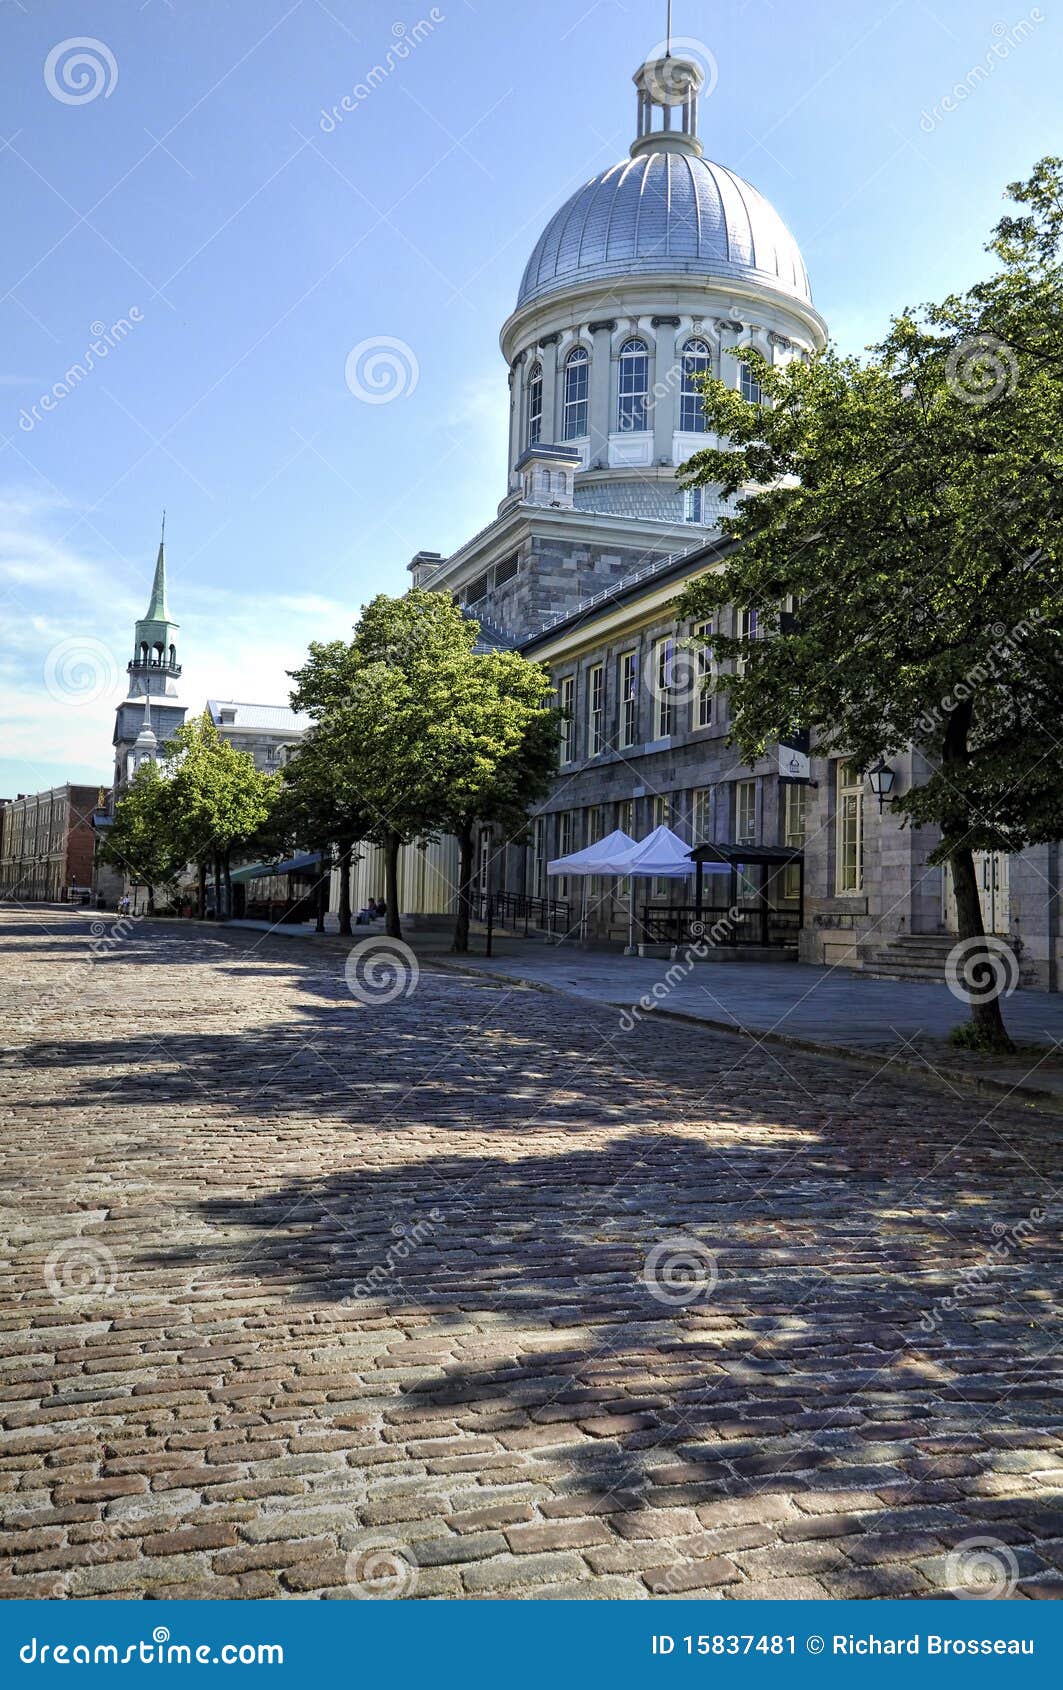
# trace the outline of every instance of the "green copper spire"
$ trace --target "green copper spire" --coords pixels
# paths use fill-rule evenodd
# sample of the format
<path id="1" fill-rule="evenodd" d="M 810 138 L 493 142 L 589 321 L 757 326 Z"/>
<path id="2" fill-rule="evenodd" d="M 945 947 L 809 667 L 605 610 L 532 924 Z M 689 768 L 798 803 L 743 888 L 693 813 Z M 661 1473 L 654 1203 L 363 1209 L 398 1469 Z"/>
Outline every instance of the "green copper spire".
<path id="1" fill-rule="evenodd" d="M 145 617 L 137 621 L 135 628 L 134 656 L 128 670 L 144 683 L 146 691 L 152 691 L 152 677 L 160 678 L 165 675 L 175 677 L 181 674 L 176 651 L 177 625 L 170 615 L 167 600 L 165 545 L 165 512 L 156 561 L 149 606 Z"/>
<path id="2" fill-rule="evenodd" d="M 151 622 L 170 622 L 170 617 L 167 605 L 166 588 L 165 544 L 165 510 L 162 519 L 162 531 L 157 556 L 150 603 L 144 620 Z"/>

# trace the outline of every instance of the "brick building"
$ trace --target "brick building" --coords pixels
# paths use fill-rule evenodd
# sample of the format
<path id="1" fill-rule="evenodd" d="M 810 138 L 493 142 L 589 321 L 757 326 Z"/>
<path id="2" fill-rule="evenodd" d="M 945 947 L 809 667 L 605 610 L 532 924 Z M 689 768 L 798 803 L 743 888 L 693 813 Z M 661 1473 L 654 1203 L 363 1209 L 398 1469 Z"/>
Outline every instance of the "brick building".
<path id="1" fill-rule="evenodd" d="M 23 902 L 53 902 L 67 899 L 73 889 L 88 891 L 92 884 L 94 837 L 92 819 L 99 795 L 99 787 L 66 784 L 32 795 L 20 794 L 0 809 L 0 896 Z"/>

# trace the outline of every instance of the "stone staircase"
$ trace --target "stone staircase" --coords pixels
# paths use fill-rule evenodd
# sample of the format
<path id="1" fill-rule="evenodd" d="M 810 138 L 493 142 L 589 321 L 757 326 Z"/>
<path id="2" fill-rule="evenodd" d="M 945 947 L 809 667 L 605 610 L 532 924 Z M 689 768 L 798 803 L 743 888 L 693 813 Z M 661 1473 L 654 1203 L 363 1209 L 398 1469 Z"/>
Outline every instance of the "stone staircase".
<path id="1" fill-rule="evenodd" d="M 887 943 L 873 943 L 859 946 L 862 971 L 880 978 L 930 983 L 944 983 L 946 960 L 957 941 L 955 936 L 903 934 Z"/>
<path id="2" fill-rule="evenodd" d="M 901 934 L 886 944 L 872 942 L 858 946 L 862 971 L 879 978 L 928 983 L 944 983 L 946 962 L 950 953 L 959 942 L 955 935 L 935 935 Z M 1021 964 L 1021 950 L 1017 947 L 1020 957 L 1019 985 L 1034 983 L 1035 974 Z"/>

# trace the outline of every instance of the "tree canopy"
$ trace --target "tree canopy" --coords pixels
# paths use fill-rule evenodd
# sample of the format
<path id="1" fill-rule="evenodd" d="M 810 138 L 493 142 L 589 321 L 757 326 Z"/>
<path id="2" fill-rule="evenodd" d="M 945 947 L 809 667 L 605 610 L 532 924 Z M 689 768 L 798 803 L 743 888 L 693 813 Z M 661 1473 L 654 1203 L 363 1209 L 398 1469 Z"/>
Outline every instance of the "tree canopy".
<path id="1" fill-rule="evenodd" d="M 989 247 L 999 263 L 987 280 L 938 304 L 903 312 L 865 360 L 834 351 L 779 366 L 748 349 L 740 353 L 760 382 L 764 403 L 751 404 L 717 378 L 705 381 L 706 415 L 720 439 L 684 466 L 691 485 L 715 484 L 739 500 L 723 531 L 740 543 L 718 570 L 691 583 L 679 602 L 680 615 L 714 620 L 712 644 L 732 709 L 732 738 L 750 761 L 794 725 L 812 726 L 821 750 L 842 752 L 864 768 L 913 744 L 926 766 L 923 778 L 891 802 L 904 819 L 942 830 L 934 860 L 949 860 L 955 883 L 961 938 L 983 935 L 971 850 L 1014 850 L 1063 835 L 1063 608 L 1060 523 L 1063 512 L 1063 286 L 1063 162 L 1051 157 L 1007 192 L 1024 211 L 999 222 Z M 761 639 L 746 641 L 719 625 L 725 605 L 756 611 Z M 972 1005 L 984 1041 L 1006 1044 L 998 1003 Z"/>

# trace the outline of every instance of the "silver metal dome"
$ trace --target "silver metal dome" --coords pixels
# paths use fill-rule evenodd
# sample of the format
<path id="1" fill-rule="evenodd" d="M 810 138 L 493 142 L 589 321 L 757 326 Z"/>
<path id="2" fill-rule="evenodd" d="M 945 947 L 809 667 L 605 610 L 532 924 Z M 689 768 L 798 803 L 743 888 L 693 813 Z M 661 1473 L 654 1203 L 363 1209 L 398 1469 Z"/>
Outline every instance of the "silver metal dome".
<path id="1" fill-rule="evenodd" d="M 771 204 L 750 184 L 727 169 L 684 150 L 643 151 L 588 181 L 550 220 L 531 255 L 520 286 L 517 307 L 586 281 L 668 272 L 760 282 L 810 304 L 811 294 L 806 268 L 795 239 Z"/>

